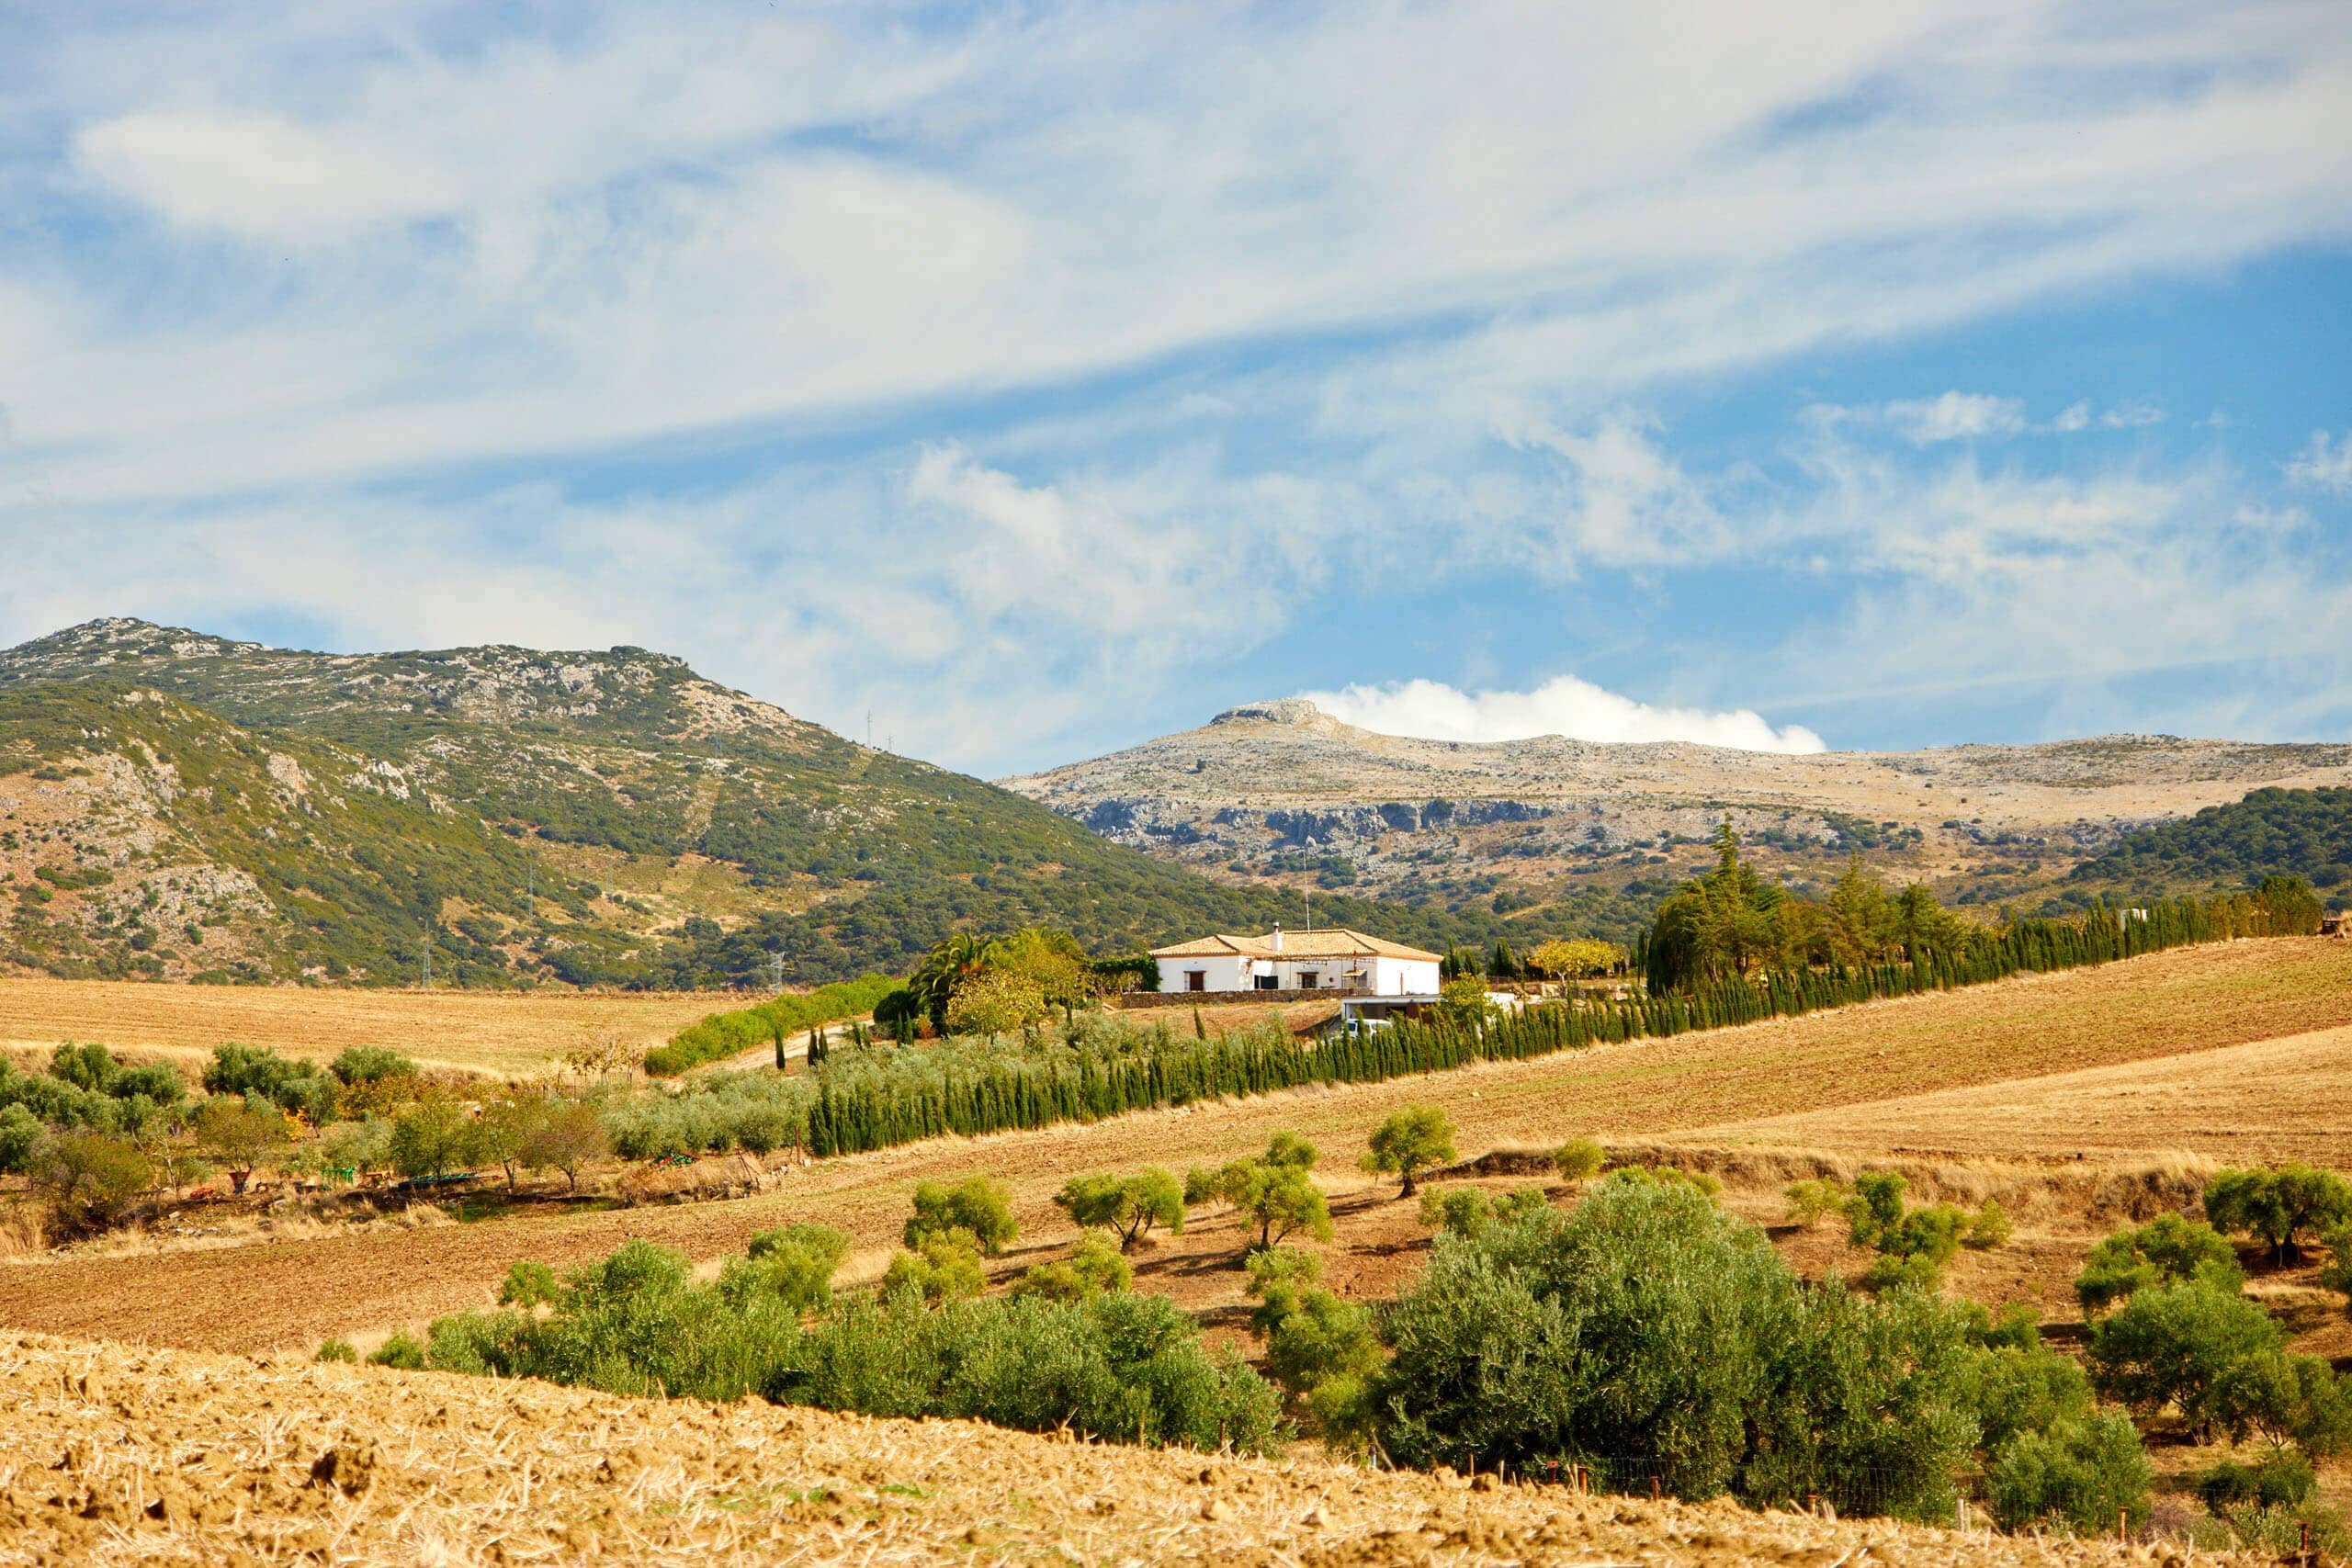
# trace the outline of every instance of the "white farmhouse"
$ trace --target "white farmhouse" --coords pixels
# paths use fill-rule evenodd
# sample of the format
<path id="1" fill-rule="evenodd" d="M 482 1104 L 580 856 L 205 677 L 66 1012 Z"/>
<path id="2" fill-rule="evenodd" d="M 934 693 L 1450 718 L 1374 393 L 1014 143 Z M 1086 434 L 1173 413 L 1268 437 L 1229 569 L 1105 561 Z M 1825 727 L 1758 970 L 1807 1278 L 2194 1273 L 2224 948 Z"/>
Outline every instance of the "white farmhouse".
<path id="1" fill-rule="evenodd" d="M 1280 928 L 1261 937 L 1216 935 L 1155 950 L 1162 993 L 1222 993 L 1325 989 L 1370 996 L 1434 996 L 1440 988 L 1440 955 L 1343 929 L 1283 931 Z"/>

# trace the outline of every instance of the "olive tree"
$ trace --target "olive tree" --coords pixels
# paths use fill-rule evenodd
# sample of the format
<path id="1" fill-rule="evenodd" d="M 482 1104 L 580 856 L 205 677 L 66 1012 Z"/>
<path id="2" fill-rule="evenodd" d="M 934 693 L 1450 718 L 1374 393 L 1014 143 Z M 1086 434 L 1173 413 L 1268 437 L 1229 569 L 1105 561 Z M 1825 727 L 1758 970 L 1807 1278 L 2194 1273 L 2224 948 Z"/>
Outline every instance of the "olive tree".
<path id="1" fill-rule="evenodd" d="M 1399 1176 L 1401 1198 L 1413 1196 L 1419 1174 L 1448 1165 L 1455 1158 L 1451 1121 L 1442 1110 L 1429 1105 L 1404 1109 L 1389 1116 L 1373 1134 L 1361 1163 L 1367 1172 Z"/>
<path id="2" fill-rule="evenodd" d="M 1167 1169 L 1153 1166 L 1125 1178 L 1106 1173 L 1071 1178 L 1053 1199 L 1079 1226 L 1111 1230 L 1117 1235 L 1122 1252 L 1132 1249 L 1156 1227 L 1164 1226 L 1172 1234 L 1182 1234 L 1184 1220 L 1183 1190 Z"/>

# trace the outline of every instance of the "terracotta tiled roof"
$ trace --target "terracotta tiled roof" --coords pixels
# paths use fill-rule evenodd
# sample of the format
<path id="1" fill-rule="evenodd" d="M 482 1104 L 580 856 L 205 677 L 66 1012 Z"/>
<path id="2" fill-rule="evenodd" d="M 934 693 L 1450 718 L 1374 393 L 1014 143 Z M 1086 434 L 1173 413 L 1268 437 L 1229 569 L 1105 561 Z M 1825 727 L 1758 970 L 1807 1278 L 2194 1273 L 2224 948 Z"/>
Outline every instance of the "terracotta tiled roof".
<path id="1" fill-rule="evenodd" d="M 1258 937 L 1220 934 L 1152 950 L 1152 956 L 1160 960 L 1220 956 L 1311 961 L 1372 956 L 1432 963 L 1440 962 L 1440 955 L 1342 928 L 1283 932 L 1281 948 L 1273 946 L 1275 932 Z"/>

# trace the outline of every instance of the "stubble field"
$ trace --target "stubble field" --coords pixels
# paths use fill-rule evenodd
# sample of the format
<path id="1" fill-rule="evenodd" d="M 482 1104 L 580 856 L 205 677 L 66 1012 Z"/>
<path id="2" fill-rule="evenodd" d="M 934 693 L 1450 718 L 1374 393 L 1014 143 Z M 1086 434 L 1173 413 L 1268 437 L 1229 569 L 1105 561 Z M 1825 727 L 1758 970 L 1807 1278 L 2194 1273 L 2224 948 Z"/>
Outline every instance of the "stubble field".
<path id="1" fill-rule="evenodd" d="M 662 1043 L 684 1025 L 736 1002 L 718 993 L 598 995 L 572 993 L 326 989 L 0 978 L 0 1045 L 44 1050 L 61 1042 L 97 1043 L 147 1056 L 201 1061 L 219 1043 L 232 1042 L 272 1047 L 286 1055 L 324 1062 L 350 1044 L 391 1046 L 429 1066 L 496 1075 L 528 1075 L 545 1070 L 568 1053 L 608 1034 L 638 1051 Z"/>

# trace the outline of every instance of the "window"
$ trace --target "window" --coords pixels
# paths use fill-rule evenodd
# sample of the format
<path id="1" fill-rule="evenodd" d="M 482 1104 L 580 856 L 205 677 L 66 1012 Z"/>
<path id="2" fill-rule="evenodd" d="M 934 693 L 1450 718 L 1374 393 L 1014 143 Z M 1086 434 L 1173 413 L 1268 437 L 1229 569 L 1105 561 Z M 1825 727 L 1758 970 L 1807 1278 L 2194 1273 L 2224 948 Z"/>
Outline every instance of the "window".
<path id="1" fill-rule="evenodd" d="M 1204 992 L 1206 988 L 1205 984 L 1205 971 L 1199 969 L 1185 971 L 1188 990 L 1192 992 Z"/>
<path id="2" fill-rule="evenodd" d="M 1301 971 L 1297 977 L 1298 989 L 1317 988 L 1319 985 L 1319 972 Z"/>
<path id="3" fill-rule="evenodd" d="M 1280 988 L 1279 976 L 1272 974 L 1255 976 L 1255 988 L 1262 990 L 1272 990 Z"/>

